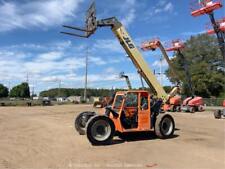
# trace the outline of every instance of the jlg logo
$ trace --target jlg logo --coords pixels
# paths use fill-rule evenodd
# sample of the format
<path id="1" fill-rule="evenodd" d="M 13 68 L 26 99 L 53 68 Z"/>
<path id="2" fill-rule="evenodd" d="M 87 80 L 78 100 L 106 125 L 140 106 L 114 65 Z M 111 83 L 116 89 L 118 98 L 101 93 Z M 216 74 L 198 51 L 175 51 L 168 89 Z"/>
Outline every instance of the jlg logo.
<path id="1" fill-rule="evenodd" d="M 136 48 L 135 47 L 132 43 L 130 39 L 127 37 L 123 37 L 123 38 L 130 49 Z"/>

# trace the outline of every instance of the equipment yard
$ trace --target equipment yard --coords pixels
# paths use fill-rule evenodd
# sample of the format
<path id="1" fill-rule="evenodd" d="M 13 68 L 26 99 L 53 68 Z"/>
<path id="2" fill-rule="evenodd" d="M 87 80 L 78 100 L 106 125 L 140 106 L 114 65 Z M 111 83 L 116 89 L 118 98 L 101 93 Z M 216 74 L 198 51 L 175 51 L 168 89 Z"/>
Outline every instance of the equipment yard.
<path id="1" fill-rule="evenodd" d="M 198 169 L 209 169 L 214 168 L 221 169 L 225 168 L 225 163 L 224 159 L 225 155 L 225 121 L 215 119 L 212 112 L 207 111 L 203 112 L 189 113 L 172 113 L 176 123 L 176 127 L 174 137 L 166 140 L 158 139 L 153 132 L 139 134 L 124 141 L 115 136 L 111 145 L 101 146 L 92 146 L 88 141 L 85 135 L 81 136 L 74 130 L 74 119 L 80 112 L 94 109 L 90 105 L 67 105 L 65 106 L 35 107 L 0 107 L 0 168 L 14 169 L 15 168 L 33 169 L 46 168 L 132 168 L 179 169 L 195 168 Z M 95 109 L 97 111 L 101 109 Z"/>

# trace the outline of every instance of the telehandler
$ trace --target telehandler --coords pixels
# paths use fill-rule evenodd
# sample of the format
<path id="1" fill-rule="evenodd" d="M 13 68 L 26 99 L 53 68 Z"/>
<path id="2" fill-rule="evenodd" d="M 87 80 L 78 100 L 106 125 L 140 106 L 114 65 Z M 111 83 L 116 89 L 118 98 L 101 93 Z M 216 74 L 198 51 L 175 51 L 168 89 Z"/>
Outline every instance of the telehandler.
<path id="1" fill-rule="evenodd" d="M 173 117 L 169 114 L 163 112 L 162 108 L 164 104 L 168 102 L 169 98 L 174 96 L 175 88 L 168 96 L 166 93 L 151 70 L 150 70 L 148 65 L 145 61 L 138 49 L 134 44 L 131 38 L 122 24 L 114 17 L 105 19 L 97 20 L 96 15 L 95 4 L 93 3 L 87 12 L 86 21 L 86 28 L 82 28 L 69 26 L 64 26 L 64 27 L 84 32 L 86 33 L 82 35 L 76 33 L 60 32 L 62 33 L 75 36 L 87 38 L 96 31 L 97 27 L 110 27 L 113 32 L 139 72 L 151 89 L 156 95 L 155 99 L 148 91 L 142 90 L 136 90 L 120 91 L 115 94 L 112 106 L 105 107 L 98 115 L 96 112 L 83 112 L 76 117 L 75 122 L 75 129 L 81 134 L 86 134 L 89 141 L 94 145 L 101 145 L 110 144 L 115 133 L 123 134 L 129 132 L 155 131 L 155 133 L 158 137 L 163 139 L 171 137 L 174 133 L 175 125 Z"/>

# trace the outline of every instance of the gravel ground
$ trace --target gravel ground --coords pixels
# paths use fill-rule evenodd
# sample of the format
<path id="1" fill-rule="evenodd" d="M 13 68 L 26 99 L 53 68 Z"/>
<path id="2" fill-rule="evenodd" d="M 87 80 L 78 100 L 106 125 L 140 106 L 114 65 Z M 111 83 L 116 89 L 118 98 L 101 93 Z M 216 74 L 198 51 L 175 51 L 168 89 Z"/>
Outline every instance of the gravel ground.
<path id="1" fill-rule="evenodd" d="M 80 136 L 74 129 L 74 118 L 79 112 L 87 110 L 93 110 L 92 105 L 69 105 L 65 106 L 35 107 L 0 107 L 0 169 L 49 169 L 92 168 L 132 168 L 136 169 L 141 168 L 168 169 L 225 169 L 225 119 L 215 120 L 212 112 L 207 111 L 193 114 L 187 113 L 174 113 L 172 114 L 175 119 L 176 129 L 174 138 L 165 140 L 161 140 L 155 137 L 154 133 L 144 133 L 140 135 L 132 137 L 132 139 L 125 141 L 115 137 L 112 145 L 104 146 L 92 146 L 88 141 L 86 136 Z"/>

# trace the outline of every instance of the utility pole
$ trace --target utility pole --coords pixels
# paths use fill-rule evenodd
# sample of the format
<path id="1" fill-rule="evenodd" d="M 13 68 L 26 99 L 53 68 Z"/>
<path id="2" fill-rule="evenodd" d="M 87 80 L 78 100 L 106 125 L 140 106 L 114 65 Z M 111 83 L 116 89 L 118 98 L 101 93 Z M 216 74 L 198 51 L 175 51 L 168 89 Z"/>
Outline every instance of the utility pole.
<path id="1" fill-rule="evenodd" d="M 86 56 L 85 59 L 86 57 L 85 62 L 85 79 L 84 94 L 84 101 L 87 102 L 87 82 L 88 78 L 87 80 L 88 70 L 88 61 L 89 49 L 87 45 L 86 54 Z"/>
<path id="2" fill-rule="evenodd" d="M 60 89 L 61 91 L 61 80 L 59 78 L 58 83 L 58 97 L 60 97 L 61 93 Z"/>
<path id="3" fill-rule="evenodd" d="M 26 81 L 29 85 L 29 73 L 27 72 L 26 77 Z"/>

